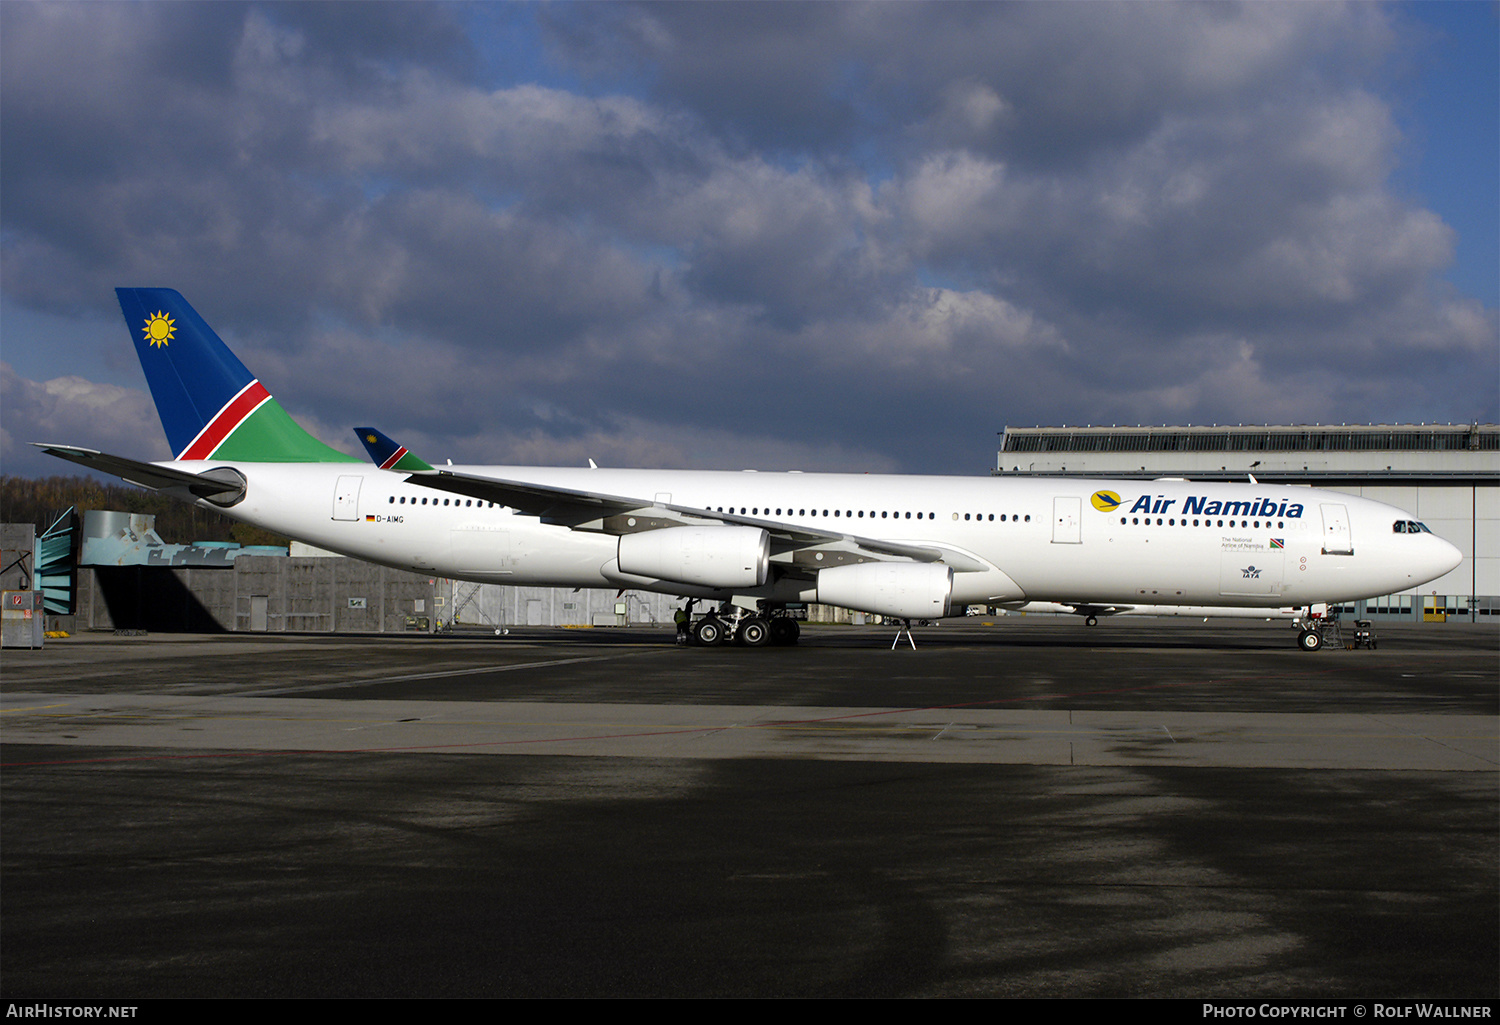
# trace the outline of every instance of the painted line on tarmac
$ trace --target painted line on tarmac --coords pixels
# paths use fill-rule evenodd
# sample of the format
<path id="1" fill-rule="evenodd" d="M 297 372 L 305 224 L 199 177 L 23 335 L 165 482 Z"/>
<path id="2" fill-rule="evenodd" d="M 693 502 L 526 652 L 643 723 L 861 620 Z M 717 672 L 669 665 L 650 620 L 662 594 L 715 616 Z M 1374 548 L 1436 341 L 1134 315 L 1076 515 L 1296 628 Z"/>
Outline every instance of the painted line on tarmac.
<path id="1" fill-rule="evenodd" d="M 312 691 L 333 690 L 376 686 L 421 680 L 450 678 L 544 668 L 566 665 L 617 660 L 648 653 L 648 651 L 632 651 L 613 655 L 581 657 L 522 663 L 497 664 L 461 669 L 451 669 L 384 677 L 345 680 L 320 684 L 280 685 L 270 688 L 244 688 L 236 693 L 244 696 L 273 696 L 291 694 L 302 694 Z"/>

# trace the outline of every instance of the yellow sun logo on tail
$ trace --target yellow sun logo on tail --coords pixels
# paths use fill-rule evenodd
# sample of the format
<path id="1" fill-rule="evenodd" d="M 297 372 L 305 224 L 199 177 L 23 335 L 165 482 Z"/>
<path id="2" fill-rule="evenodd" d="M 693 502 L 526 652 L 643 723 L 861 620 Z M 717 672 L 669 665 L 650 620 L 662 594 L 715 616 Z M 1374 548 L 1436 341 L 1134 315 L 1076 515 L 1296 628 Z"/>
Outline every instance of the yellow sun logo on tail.
<path id="1" fill-rule="evenodd" d="M 144 332 L 151 347 L 164 346 L 172 339 L 174 330 L 174 320 L 163 312 L 159 311 L 147 319 Z"/>

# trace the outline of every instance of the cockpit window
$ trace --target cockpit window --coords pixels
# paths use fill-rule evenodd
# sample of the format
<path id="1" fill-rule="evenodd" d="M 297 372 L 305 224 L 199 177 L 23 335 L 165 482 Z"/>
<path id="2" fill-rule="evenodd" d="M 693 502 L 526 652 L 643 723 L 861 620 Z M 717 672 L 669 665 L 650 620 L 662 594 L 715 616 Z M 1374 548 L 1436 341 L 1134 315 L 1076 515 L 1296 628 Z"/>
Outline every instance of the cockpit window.
<path id="1" fill-rule="evenodd" d="M 1430 529 L 1425 524 L 1418 521 L 1395 521 L 1393 524 L 1393 533 L 1431 533 Z"/>

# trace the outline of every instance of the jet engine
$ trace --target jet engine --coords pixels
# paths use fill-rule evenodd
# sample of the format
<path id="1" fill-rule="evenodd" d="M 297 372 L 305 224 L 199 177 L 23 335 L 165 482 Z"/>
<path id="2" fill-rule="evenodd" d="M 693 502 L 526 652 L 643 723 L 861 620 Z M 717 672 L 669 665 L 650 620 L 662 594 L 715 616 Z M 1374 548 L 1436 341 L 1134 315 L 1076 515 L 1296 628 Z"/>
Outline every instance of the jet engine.
<path id="1" fill-rule="evenodd" d="M 765 584 L 769 571 L 770 540 L 767 530 L 752 527 L 726 526 L 722 527 L 671 527 L 620 536 L 618 546 L 618 567 L 625 573 L 660 580 L 674 581 L 714 588 L 750 588 Z"/>
<path id="2" fill-rule="evenodd" d="M 945 565 L 929 563 L 874 562 L 824 569 L 819 571 L 817 579 L 817 600 L 823 603 L 905 619 L 922 619 L 939 618 L 948 614 L 953 578 L 953 570 Z"/>

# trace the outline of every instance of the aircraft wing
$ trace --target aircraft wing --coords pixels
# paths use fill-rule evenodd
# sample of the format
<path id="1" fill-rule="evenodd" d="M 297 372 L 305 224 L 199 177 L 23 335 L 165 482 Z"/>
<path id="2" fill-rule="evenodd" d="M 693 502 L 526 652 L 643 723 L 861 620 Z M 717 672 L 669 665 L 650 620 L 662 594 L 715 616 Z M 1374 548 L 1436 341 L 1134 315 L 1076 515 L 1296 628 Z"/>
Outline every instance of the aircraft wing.
<path id="1" fill-rule="evenodd" d="M 116 456 L 85 448 L 41 443 L 31 443 L 45 452 L 68 461 L 121 478 L 128 482 L 153 490 L 184 492 L 193 498 L 201 498 L 225 507 L 235 504 L 243 497 L 245 490 L 245 477 L 229 467 L 220 467 L 198 474 Z"/>
<path id="2" fill-rule="evenodd" d="M 706 521 L 763 528 L 771 535 L 774 551 L 800 553 L 829 552 L 854 555 L 861 561 L 868 559 L 950 563 L 958 571 L 977 571 L 990 568 L 965 555 L 936 547 L 902 544 L 794 524 L 673 504 L 662 505 L 647 500 L 482 476 L 440 469 L 409 475 L 406 482 L 499 504 L 550 523 L 575 529 L 620 534 L 674 526 L 701 525 Z M 807 562 L 809 569 L 840 564 L 848 558 Z M 794 556 L 792 562 L 799 565 L 805 560 Z"/>

